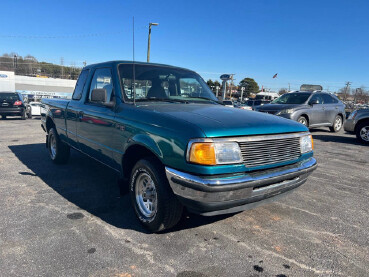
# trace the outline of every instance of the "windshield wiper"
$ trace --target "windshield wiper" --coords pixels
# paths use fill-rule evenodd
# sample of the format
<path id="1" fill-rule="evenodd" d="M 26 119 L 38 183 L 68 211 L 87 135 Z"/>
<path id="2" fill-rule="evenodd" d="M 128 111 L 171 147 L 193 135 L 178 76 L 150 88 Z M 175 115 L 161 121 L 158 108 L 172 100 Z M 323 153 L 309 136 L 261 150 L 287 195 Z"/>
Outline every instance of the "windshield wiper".
<path id="1" fill-rule="evenodd" d="M 211 103 L 221 104 L 223 103 L 219 103 L 221 102 L 208 98 L 204 97 L 199 97 L 201 96 L 197 97 L 190 97 L 193 98 L 197 99 L 195 98 L 207 100 L 213 102 Z"/>
<path id="2" fill-rule="evenodd" d="M 187 100 L 175 99 L 164 98 L 160 98 L 150 97 L 151 98 L 146 98 L 136 99 L 136 102 L 143 101 L 141 102 L 148 101 L 146 102 L 153 101 L 167 102 L 172 103 L 186 103 L 187 105 L 188 101 Z"/>

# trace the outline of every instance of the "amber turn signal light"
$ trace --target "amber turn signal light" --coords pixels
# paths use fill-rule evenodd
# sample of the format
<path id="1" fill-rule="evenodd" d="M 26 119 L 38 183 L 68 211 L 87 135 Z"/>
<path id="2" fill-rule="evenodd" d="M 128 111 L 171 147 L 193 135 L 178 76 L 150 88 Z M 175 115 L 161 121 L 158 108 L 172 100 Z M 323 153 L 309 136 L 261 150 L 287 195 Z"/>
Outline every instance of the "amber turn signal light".
<path id="1" fill-rule="evenodd" d="M 215 152 L 214 143 L 196 143 L 198 142 L 191 144 L 191 147 L 189 155 L 189 162 L 204 165 L 216 165 L 216 159 Z"/>

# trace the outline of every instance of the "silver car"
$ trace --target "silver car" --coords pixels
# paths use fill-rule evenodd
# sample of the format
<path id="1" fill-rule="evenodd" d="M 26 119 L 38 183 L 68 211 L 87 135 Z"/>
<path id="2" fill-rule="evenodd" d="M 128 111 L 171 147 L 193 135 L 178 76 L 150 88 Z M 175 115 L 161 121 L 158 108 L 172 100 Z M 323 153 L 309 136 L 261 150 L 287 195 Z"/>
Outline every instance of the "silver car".
<path id="1" fill-rule="evenodd" d="M 362 143 L 364 143 L 369 144 L 369 109 L 362 109 L 360 110 L 356 110 L 351 113 L 344 125 L 344 130 L 347 132 L 351 133 L 355 133 L 358 140 Z"/>
<path id="2" fill-rule="evenodd" d="M 311 92 L 299 91 L 285 94 L 275 100 L 269 104 L 264 105 L 257 108 L 258 111 L 273 114 L 300 122 L 309 128 L 324 127 L 328 127 L 333 132 L 337 132 L 341 130 L 346 117 L 345 114 L 345 106 L 335 95 L 319 91 L 317 92 Z"/>

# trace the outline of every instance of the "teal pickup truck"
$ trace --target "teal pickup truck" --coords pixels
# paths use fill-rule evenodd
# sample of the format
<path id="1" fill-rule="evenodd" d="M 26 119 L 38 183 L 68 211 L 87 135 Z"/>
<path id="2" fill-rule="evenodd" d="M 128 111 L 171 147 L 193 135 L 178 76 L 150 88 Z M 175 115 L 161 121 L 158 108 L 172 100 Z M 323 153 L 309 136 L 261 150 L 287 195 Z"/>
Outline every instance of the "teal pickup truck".
<path id="1" fill-rule="evenodd" d="M 170 228 L 180 220 L 184 207 L 192 212 L 204 215 L 213 215 L 238 212 L 277 199 L 303 184 L 317 165 L 313 155 L 313 140 L 307 128 L 299 123 L 272 115 L 222 106 L 199 74 L 186 69 L 165 65 L 120 61 L 114 61 L 86 66 L 82 69 L 71 100 L 44 99 L 45 113 L 42 117 L 42 128 L 47 133 L 46 144 L 51 160 L 56 163 L 67 163 L 71 147 L 111 168 L 120 175 L 121 185 L 127 187 L 136 214 L 141 223 L 154 232 Z"/>

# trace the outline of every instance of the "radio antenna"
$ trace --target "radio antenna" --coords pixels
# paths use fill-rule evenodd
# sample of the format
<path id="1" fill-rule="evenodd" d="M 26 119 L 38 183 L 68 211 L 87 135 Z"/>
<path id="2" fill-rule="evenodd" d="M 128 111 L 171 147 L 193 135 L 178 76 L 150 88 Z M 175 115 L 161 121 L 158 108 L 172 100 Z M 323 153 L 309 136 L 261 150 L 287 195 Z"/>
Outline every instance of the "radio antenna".
<path id="1" fill-rule="evenodd" d="M 135 86 L 135 38 L 134 34 L 135 36 L 134 20 L 134 15 L 133 17 L 133 67 L 132 65 L 133 71 L 133 102 L 135 106 L 136 91 Z"/>

